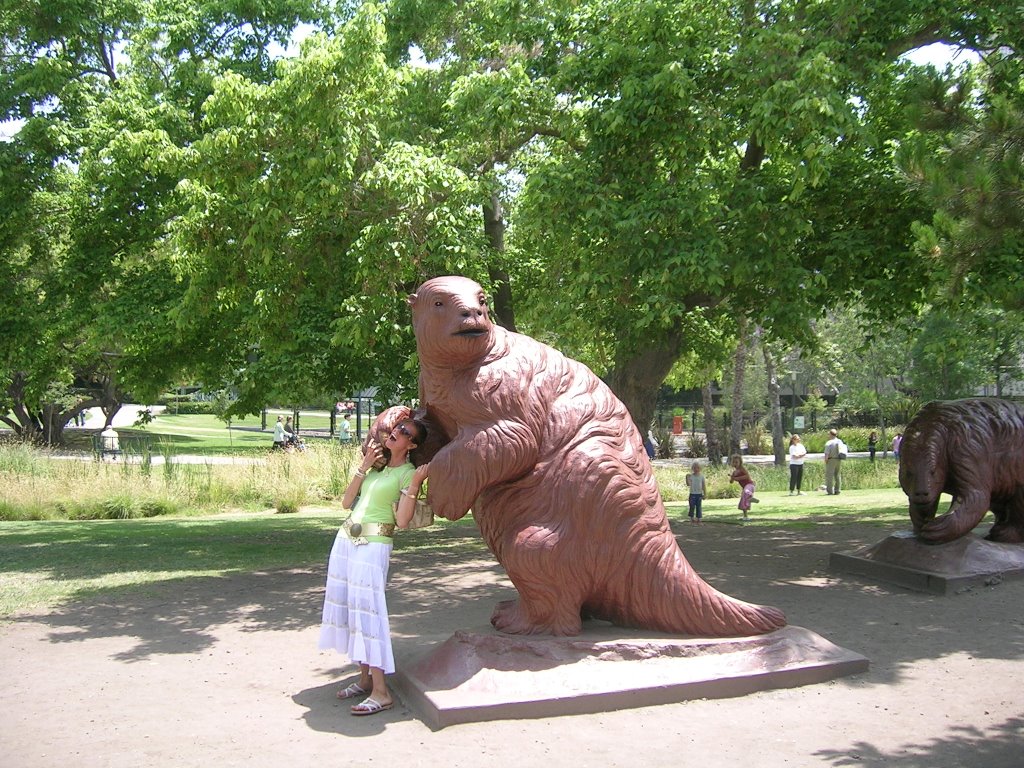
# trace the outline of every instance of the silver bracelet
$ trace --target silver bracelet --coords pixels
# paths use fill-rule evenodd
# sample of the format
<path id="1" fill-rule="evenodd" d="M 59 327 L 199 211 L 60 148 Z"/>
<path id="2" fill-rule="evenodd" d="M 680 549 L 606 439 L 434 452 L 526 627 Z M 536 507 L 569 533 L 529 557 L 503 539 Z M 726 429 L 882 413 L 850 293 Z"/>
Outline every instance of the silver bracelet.
<path id="1" fill-rule="evenodd" d="M 356 470 L 355 475 L 355 476 L 360 477 L 366 477 L 366 472 L 360 470 Z"/>

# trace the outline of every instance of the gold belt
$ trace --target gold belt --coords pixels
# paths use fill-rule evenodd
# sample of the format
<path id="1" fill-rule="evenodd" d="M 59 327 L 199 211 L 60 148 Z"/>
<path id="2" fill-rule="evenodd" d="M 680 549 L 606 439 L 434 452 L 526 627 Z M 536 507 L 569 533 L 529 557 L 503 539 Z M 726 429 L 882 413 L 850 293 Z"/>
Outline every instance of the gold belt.
<path id="1" fill-rule="evenodd" d="M 395 523 L 364 523 L 354 522 L 350 517 L 342 522 L 341 527 L 345 534 L 354 544 L 359 545 L 368 543 L 367 536 L 376 536 L 392 538 L 396 527 Z"/>

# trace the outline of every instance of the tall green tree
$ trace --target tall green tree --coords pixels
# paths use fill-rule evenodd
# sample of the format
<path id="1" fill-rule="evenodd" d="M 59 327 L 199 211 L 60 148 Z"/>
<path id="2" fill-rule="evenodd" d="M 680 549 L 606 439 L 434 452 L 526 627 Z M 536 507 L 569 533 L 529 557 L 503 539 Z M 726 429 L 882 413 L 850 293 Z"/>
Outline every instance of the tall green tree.
<path id="1" fill-rule="evenodd" d="M 476 184 L 430 147 L 408 142 L 406 105 L 428 72 L 390 65 L 386 58 L 387 38 L 381 9 L 368 3 L 333 34 L 308 38 L 299 57 L 280 64 L 279 77 L 266 85 L 232 73 L 218 78 L 204 111 L 201 137 L 187 147 L 170 148 L 165 159 L 183 179 L 177 189 L 181 214 L 171 224 L 175 267 L 187 290 L 173 315 L 176 326 L 192 335 L 205 334 L 211 341 L 201 369 L 210 378 L 233 381 L 240 389 L 239 409 L 257 409 L 275 392 L 304 393 L 309 388 L 351 391 L 374 384 L 384 396 L 410 392 L 416 381 L 413 342 L 404 299 L 424 278 L 443 271 L 488 276 L 479 256 L 484 247 Z M 225 358 L 237 361 L 233 370 L 224 364 Z"/>
<path id="2" fill-rule="evenodd" d="M 554 32 L 534 47 L 541 61 L 560 60 L 547 76 L 572 120 L 558 138 L 540 137 L 526 174 L 516 222 L 517 244 L 538 268 L 524 279 L 525 297 L 560 328 L 592 338 L 596 328 L 610 362 L 606 376 L 642 423 L 652 408 L 655 388 L 690 342 L 685 316 L 698 307 L 746 319 L 793 343 L 809 338 L 809 322 L 838 300 L 860 294 L 876 306 L 905 306 L 921 300 L 920 271 L 898 263 L 909 250 L 908 208 L 920 214 L 920 204 L 901 186 L 887 142 L 906 130 L 887 122 L 897 53 L 954 32 L 938 7 L 933 15 L 922 5 L 768 3 L 702 4 L 655 2 L 583 2 L 548 26 Z"/>
<path id="3" fill-rule="evenodd" d="M 254 78 L 268 79 L 272 74 L 271 45 L 285 41 L 298 20 L 323 15 L 312 3 L 293 2 L 241 8 L 235 3 L 126 0 L 113 3 L 5 3 L 0 17 L 5 50 L 0 65 L 0 108 L 6 118 L 22 121 L 22 128 L 2 147 L 4 180 L 0 205 L 6 214 L 0 247 L 15 271 L 19 296 L 32 309 L 31 322 L 13 323 L 15 332 L 4 338 L 0 372 L 19 433 L 58 443 L 65 420 L 83 408 L 102 404 L 109 410 L 130 391 L 143 398 L 154 394 L 192 361 L 198 340 L 175 329 L 168 313 L 180 303 L 182 289 L 165 243 L 177 179 L 158 159 L 167 146 L 185 146 L 196 138 L 201 106 L 217 72 L 236 67 Z"/>
<path id="4" fill-rule="evenodd" d="M 423 278 L 445 271 L 475 276 L 494 290 L 496 316 L 592 363 L 626 402 L 638 423 L 649 423 L 658 384 L 714 328 L 750 322 L 783 342 L 811 343 L 811 322 L 841 300 L 856 299 L 872 313 L 914 313 L 927 304 L 936 273 L 929 258 L 910 259 L 910 222 L 929 220 L 922 189 L 908 189 L 893 163 L 894 150 L 908 135 L 904 105 L 922 73 L 897 59 L 901 52 L 938 40 L 986 51 L 1013 11 L 1010 2 L 967 8 L 956 2 L 737 2 L 712 5 L 664 0 L 583 0 L 578 3 L 396 0 L 388 4 L 302 2 L 260 3 L 121 0 L 113 4 L 4 5 L 5 58 L 0 66 L 0 94 L 6 115 L 27 120 L 0 165 L 17 183 L 0 193 L 0 207 L 12 213 L 1 246 L 21 277 L 11 299 L 35 310 L 32 323 L 10 323 L 19 341 L 3 343 L 4 379 L 26 381 L 36 413 L 54 381 L 67 388 L 96 370 L 121 391 L 150 392 L 188 370 L 214 386 L 239 386 L 241 409 L 254 410 L 273 395 L 378 384 L 393 393 L 410 387 L 416 367 L 402 296 Z M 300 21 L 322 28 L 293 61 L 277 61 L 274 53 Z M 47 328 L 46 354 L 24 354 L 38 328 Z M 424 51 L 429 68 L 410 64 L 410 45 Z"/>
<path id="5" fill-rule="evenodd" d="M 979 62 L 964 71 L 948 68 L 920 82 L 916 92 L 908 93 L 908 104 L 916 117 L 916 131 L 905 139 L 900 154 L 901 166 L 937 211 L 931 219 L 921 219 L 916 228 L 917 248 L 952 297 L 966 296 L 983 304 L 993 300 L 1009 309 L 1024 309 L 1024 125 L 1024 8 L 1012 3 L 994 3 L 988 11 L 995 21 L 978 41 Z"/>

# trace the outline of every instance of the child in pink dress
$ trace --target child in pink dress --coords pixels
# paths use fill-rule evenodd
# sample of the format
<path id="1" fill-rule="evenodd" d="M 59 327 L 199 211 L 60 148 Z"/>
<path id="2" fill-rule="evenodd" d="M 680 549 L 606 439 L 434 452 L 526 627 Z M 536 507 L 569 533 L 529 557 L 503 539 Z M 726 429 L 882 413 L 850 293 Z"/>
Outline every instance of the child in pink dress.
<path id="1" fill-rule="evenodd" d="M 738 483 L 742 489 L 738 507 L 743 513 L 743 519 L 747 521 L 751 503 L 759 503 L 758 499 L 754 497 L 755 487 L 755 483 L 744 466 L 740 455 L 733 455 L 731 458 L 731 464 L 734 469 L 730 476 L 730 481 Z"/>

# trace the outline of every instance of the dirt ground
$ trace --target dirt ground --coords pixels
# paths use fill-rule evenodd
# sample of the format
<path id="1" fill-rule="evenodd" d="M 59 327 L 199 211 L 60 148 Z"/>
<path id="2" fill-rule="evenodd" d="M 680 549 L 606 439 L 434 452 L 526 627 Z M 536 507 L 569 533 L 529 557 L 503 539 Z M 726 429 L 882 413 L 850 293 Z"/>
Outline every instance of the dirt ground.
<path id="1" fill-rule="evenodd" d="M 1020 768 L 1024 761 L 1024 579 L 940 597 L 829 575 L 828 554 L 874 543 L 892 531 L 865 525 L 824 526 L 797 531 L 711 522 L 676 526 L 682 548 L 696 569 L 717 588 L 742 599 L 780 606 L 792 622 L 871 659 L 870 672 L 821 684 L 718 700 L 703 700 L 588 715 L 456 725 L 432 732 L 404 706 L 372 717 L 353 718 L 333 694 L 354 672 L 340 656 L 316 650 L 324 573 L 319 569 L 270 572 L 165 584 L 113 600 L 82 603 L 0 625 L 0 761 L 8 768 L 47 766 L 282 766 L 345 763 L 364 766 L 535 766 L 567 758 L 579 766 L 854 766 Z M 495 601 L 514 595 L 504 575 L 477 541 L 467 549 L 395 550 L 390 600 L 398 663 L 460 628 L 483 629 Z M 475 538 L 471 531 L 449 529 L 408 534 L 452 539 Z"/>

